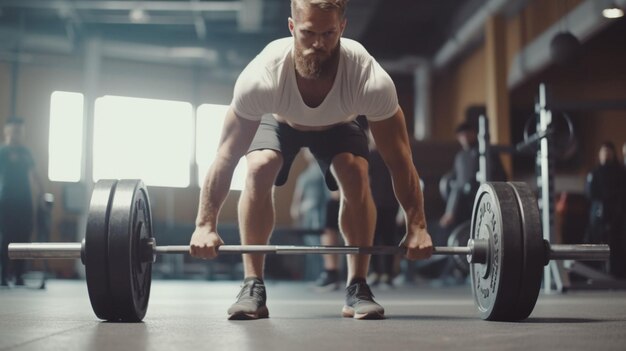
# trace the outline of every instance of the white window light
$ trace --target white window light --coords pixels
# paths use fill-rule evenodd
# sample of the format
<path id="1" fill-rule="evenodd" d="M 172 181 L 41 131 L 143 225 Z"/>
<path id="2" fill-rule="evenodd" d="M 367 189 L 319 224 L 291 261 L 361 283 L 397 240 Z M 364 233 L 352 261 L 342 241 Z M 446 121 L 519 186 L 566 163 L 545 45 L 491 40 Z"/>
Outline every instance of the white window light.
<path id="1" fill-rule="evenodd" d="M 106 96 L 97 99 L 95 103 L 94 124 L 94 150 L 93 173 L 94 181 L 105 178 L 140 178 L 148 185 L 176 187 L 188 187 L 190 178 L 190 166 L 192 147 L 193 125 L 192 107 L 190 103 L 185 102 L 114 96 Z"/>
<path id="2" fill-rule="evenodd" d="M 84 99 L 83 94 L 79 93 L 62 91 L 56 91 L 51 94 L 49 136 L 48 159 L 48 177 L 51 181 L 70 182 L 77 182 L 81 180 L 82 166 L 83 136 L 83 113 Z"/>
<path id="3" fill-rule="evenodd" d="M 198 184 L 202 185 L 208 169 L 215 159 L 220 139 L 222 128 L 229 105 L 202 104 L 197 110 L 196 135 L 196 162 L 198 166 Z M 231 190 L 242 190 L 244 186 L 247 167 L 244 156 L 239 162 L 235 170 L 231 183 Z"/>

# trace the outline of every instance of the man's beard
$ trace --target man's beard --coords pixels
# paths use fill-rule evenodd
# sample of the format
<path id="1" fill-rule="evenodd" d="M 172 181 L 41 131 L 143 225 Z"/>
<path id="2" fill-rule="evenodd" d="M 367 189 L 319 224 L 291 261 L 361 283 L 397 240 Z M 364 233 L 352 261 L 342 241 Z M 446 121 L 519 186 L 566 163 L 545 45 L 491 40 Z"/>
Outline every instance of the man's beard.
<path id="1" fill-rule="evenodd" d="M 333 48 L 329 55 L 322 51 L 317 51 L 314 49 L 304 49 L 296 44 L 295 51 L 295 60 L 296 70 L 299 74 L 301 76 L 306 79 L 319 79 L 332 71 L 332 66 L 339 54 L 339 42 L 334 49 Z"/>

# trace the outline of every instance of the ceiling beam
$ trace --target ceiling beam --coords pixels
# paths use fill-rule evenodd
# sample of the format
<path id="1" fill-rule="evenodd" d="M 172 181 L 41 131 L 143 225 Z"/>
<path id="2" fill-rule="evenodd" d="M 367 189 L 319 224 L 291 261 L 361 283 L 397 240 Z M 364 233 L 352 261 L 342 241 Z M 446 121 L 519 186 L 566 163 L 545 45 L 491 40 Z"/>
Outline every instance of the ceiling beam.
<path id="1" fill-rule="evenodd" d="M 126 24 L 149 25 L 183 25 L 196 26 L 198 21 L 231 20 L 235 20 L 236 16 L 223 15 L 219 17 L 215 16 L 206 16 L 199 13 L 195 14 L 190 13 L 177 15 L 178 14 L 164 15 L 151 15 L 144 21 L 133 21 L 128 14 L 123 14 L 82 14 L 81 19 L 82 23 L 101 24 Z"/>
<path id="2" fill-rule="evenodd" d="M 262 43 L 268 41 L 263 34 L 251 33 L 243 36 L 239 35 L 221 35 L 217 38 L 206 39 L 210 42 L 203 45 L 183 44 L 169 46 L 128 42 L 126 41 L 105 39 L 101 40 L 101 48 L 103 57 L 142 62 L 155 62 L 187 66 L 191 64 L 206 67 L 217 67 L 238 73 L 258 52 L 263 47 L 257 47 Z M 34 33 L 21 33 L 14 29 L 0 28 L 0 61 L 14 58 L 11 53 L 15 52 L 15 47 L 19 44 L 21 49 L 19 54 L 30 55 L 65 55 L 75 57 L 79 52 L 81 45 L 71 41 L 65 36 Z"/>
<path id="3" fill-rule="evenodd" d="M 27 1 L 19 0 L 3 0 L 0 6 L 5 7 L 39 9 L 56 9 L 69 7 L 76 10 L 119 10 L 128 11 L 139 8 L 145 11 L 214 11 L 228 12 L 229 11 L 241 11 L 243 6 L 241 1 L 211 1 L 195 2 L 173 1 L 123 1 L 117 0 L 95 1 L 79 0 L 75 1 L 59 0 L 31 0 Z"/>
<path id="4" fill-rule="evenodd" d="M 440 69 L 446 66 L 462 53 L 484 40 L 484 29 L 486 21 L 490 16 L 500 14 L 509 17 L 519 12 L 529 0 L 486 0 L 484 4 L 463 22 L 459 28 L 454 33 L 441 47 L 434 56 L 433 61 L 433 65 L 435 69 Z"/>

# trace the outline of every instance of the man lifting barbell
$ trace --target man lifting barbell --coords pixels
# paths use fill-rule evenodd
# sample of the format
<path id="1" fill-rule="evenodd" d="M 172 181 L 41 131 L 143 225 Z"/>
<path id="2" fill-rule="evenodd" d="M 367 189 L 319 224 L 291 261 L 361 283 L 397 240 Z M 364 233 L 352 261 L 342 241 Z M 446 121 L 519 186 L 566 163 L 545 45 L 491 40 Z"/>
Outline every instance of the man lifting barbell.
<path id="1" fill-rule="evenodd" d="M 537 200 L 526 183 L 488 183 L 479 188 L 473 207 L 469 241 L 466 246 L 432 247 L 432 255 L 466 255 L 472 282 L 471 288 L 475 304 L 481 317 L 486 320 L 505 321 L 518 321 L 527 318 L 533 310 L 540 289 L 543 266 L 554 260 L 607 260 L 611 254 L 608 245 L 553 245 L 543 239 Z M 10 243 L 8 250 L 11 259 L 80 259 L 85 266 L 87 289 L 93 310 L 98 318 L 109 321 L 138 322 L 146 316 L 151 287 L 151 268 L 157 254 L 188 254 L 191 246 L 157 246 L 151 222 L 151 208 L 147 189 L 141 180 L 114 180 L 104 179 L 97 182 L 91 195 L 85 239 L 80 243 Z M 223 245 L 216 249 L 221 254 L 277 254 L 282 255 L 305 254 L 391 255 L 406 254 L 407 248 L 400 246 L 284 246 L 262 245 Z"/>
<path id="2" fill-rule="evenodd" d="M 332 190 L 341 189 L 340 227 L 348 245 L 370 246 L 373 240 L 376 212 L 371 196 L 368 179 L 367 138 L 355 121 L 357 115 L 367 116 L 374 139 L 391 173 L 397 198 L 406 216 L 407 232 L 401 243 L 408 259 L 426 259 L 432 254 L 432 242 L 427 230 L 419 178 L 413 164 L 403 112 L 399 106 L 394 85 L 389 76 L 358 42 L 340 37 L 346 25 L 344 14 L 347 0 L 292 0 L 288 25 L 293 38 L 283 38 L 270 43 L 243 71 L 237 81 L 231 106 L 227 114 L 216 159 L 209 170 L 202 187 L 195 230 L 190 241 L 190 252 L 193 256 L 210 259 L 217 256 L 217 248 L 224 243 L 217 232 L 218 214 L 227 194 L 234 169 L 241 156 L 247 155 L 248 169 L 246 184 L 239 203 L 239 222 L 242 244 L 267 244 L 274 224 L 273 186 L 285 184 L 292 161 L 302 147 L 308 147 L 316 158 L 326 178 L 327 186 Z M 263 280 L 264 255 L 243 255 L 245 280 L 237 301 L 228 311 L 230 319 L 252 319 L 269 317 Z M 384 309 L 376 303 L 366 281 L 369 255 L 351 255 L 348 260 L 348 284 L 343 316 L 370 319 L 384 318 Z"/>

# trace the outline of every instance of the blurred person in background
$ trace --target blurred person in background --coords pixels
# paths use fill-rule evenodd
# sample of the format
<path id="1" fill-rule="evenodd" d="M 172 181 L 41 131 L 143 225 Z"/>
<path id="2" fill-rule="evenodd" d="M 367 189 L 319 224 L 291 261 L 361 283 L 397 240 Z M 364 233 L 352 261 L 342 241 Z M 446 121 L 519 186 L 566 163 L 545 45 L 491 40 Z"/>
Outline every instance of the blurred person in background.
<path id="1" fill-rule="evenodd" d="M 608 271 L 617 278 L 626 278 L 626 253 L 624 249 L 624 233 L 623 228 L 624 212 L 624 206 L 626 194 L 626 177 L 624 169 L 618 160 L 615 146 L 612 142 L 606 141 L 600 147 L 598 153 L 598 165 L 587 174 L 585 193 L 591 202 L 589 217 L 589 224 L 585 241 L 590 244 L 609 244 L 611 252 Z"/>
<path id="2" fill-rule="evenodd" d="M 34 226 L 34 212 L 33 196 L 40 198 L 39 194 L 43 194 L 43 188 L 41 180 L 36 170 L 32 154 L 24 144 L 25 133 L 24 120 L 16 117 L 11 117 L 4 127 L 4 144 L 0 146 L 0 232 L 2 236 L 1 259 L 2 266 L 1 271 L 1 286 L 9 286 L 10 272 L 9 268 L 12 263 L 16 287 L 24 285 L 23 277 L 24 261 L 10 261 L 8 257 L 8 244 L 14 242 L 29 242 Z M 33 183 L 36 187 L 37 193 L 33 194 Z"/>

